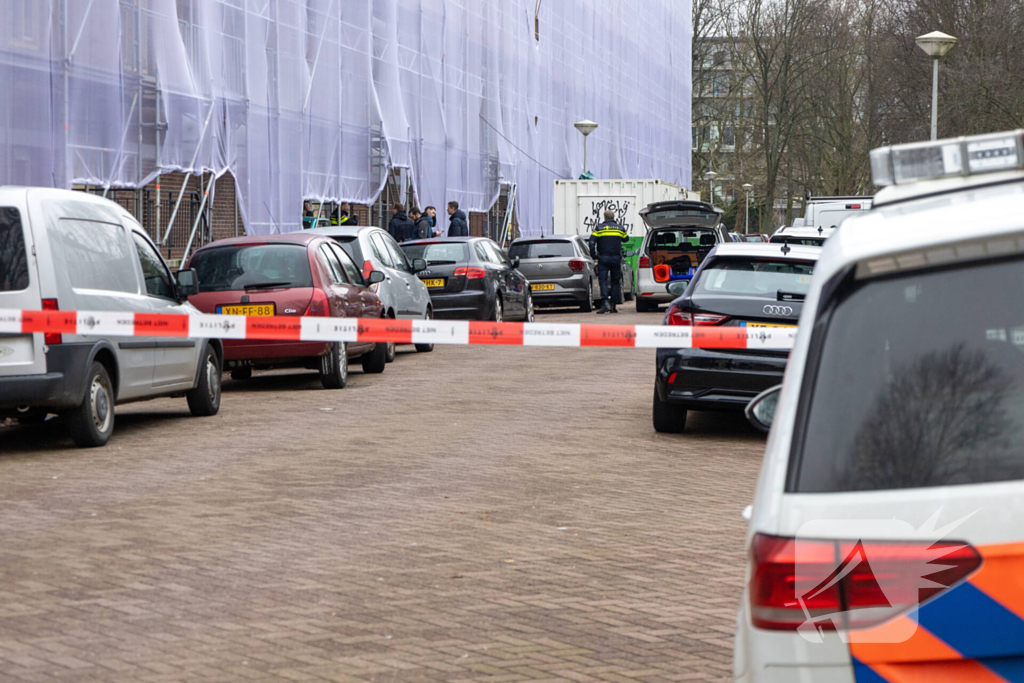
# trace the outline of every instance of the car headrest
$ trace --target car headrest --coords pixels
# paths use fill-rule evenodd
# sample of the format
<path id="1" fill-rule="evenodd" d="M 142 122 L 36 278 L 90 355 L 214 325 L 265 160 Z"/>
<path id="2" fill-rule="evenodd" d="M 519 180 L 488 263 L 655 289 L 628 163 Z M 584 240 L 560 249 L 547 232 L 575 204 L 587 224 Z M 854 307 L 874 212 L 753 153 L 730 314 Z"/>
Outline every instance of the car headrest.
<path id="1" fill-rule="evenodd" d="M 655 244 L 659 246 L 673 246 L 676 242 L 674 234 L 670 233 L 666 233 L 664 234 L 660 234 L 656 236 Z"/>
<path id="2" fill-rule="evenodd" d="M 700 240 L 699 244 L 702 246 L 710 246 L 715 244 L 715 235 L 706 233 L 700 236 Z"/>

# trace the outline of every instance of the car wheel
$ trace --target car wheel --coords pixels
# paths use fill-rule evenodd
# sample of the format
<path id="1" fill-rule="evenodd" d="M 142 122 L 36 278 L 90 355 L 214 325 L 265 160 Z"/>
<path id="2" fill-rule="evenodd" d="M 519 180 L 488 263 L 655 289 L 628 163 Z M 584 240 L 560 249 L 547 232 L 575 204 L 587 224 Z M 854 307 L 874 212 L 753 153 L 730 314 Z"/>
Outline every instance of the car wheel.
<path id="1" fill-rule="evenodd" d="M 495 299 L 494 310 L 492 314 L 491 320 L 499 323 L 503 321 L 503 308 L 502 301 L 500 295 L 496 295 Z"/>
<path id="2" fill-rule="evenodd" d="M 535 322 L 535 311 L 533 302 L 532 295 L 528 294 L 526 296 L 526 304 L 525 309 L 524 322 L 527 322 L 531 323 Z"/>
<path id="3" fill-rule="evenodd" d="M 588 281 L 588 284 L 585 301 L 580 304 L 580 310 L 583 312 L 591 312 L 594 310 L 593 287 L 593 283 Z"/>
<path id="4" fill-rule="evenodd" d="M 361 362 L 364 373 L 373 374 L 378 374 L 384 372 L 386 365 L 386 349 L 387 343 L 383 342 L 379 342 L 374 345 L 373 350 L 363 356 Z"/>
<path id="5" fill-rule="evenodd" d="M 649 312 L 657 310 L 657 304 L 649 302 L 641 297 L 639 295 L 636 299 L 636 308 L 637 312 Z"/>
<path id="6" fill-rule="evenodd" d="M 415 344 L 415 348 L 417 352 L 424 353 L 428 353 L 434 351 L 434 344 Z M 424 320 L 432 320 L 433 318 L 432 310 L 428 308 L 424 316 Z"/>
<path id="7" fill-rule="evenodd" d="M 321 357 L 319 374 L 322 385 L 325 389 L 343 389 L 347 383 L 349 367 L 348 362 L 347 348 L 344 342 L 335 342 L 329 352 Z"/>
<path id="8" fill-rule="evenodd" d="M 396 356 L 396 344 L 393 342 L 386 342 L 386 362 L 390 363 L 394 361 Z"/>
<path id="9" fill-rule="evenodd" d="M 253 372 L 252 366 L 246 365 L 240 365 L 231 369 L 230 374 L 231 379 L 234 380 L 241 381 L 251 379 Z"/>
<path id="10" fill-rule="evenodd" d="M 632 301 L 635 297 L 635 284 L 631 275 L 630 280 L 630 287 L 629 292 L 624 295 L 626 301 Z"/>
<path id="11" fill-rule="evenodd" d="M 221 398 L 221 382 L 222 370 L 218 356 L 214 348 L 207 345 L 204 351 L 204 355 L 200 370 L 199 380 L 196 387 L 185 394 L 190 411 L 193 416 L 212 416 L 218 414 Z"/>
<path id="12" fill-rule="evenodd" d="M 655 387 L 653 402 L 653 425 L 656 431 L 660 433 L 680 433 L 684 432 L 687 413 L 686 409 L 679 406 L 663 402 L 656 388 Z"/>
<path id="13" fill-rule="evenodd" d="M 93 362 L 87 374 L 86 391 L 82 404 L 67 414 L 67 424 L 72 440 L 80 447 L 97 447 L 105 445 L 111 436 L 114 425 L 114 393 L 109 375 L 105 367 L 100 362 Z"/>

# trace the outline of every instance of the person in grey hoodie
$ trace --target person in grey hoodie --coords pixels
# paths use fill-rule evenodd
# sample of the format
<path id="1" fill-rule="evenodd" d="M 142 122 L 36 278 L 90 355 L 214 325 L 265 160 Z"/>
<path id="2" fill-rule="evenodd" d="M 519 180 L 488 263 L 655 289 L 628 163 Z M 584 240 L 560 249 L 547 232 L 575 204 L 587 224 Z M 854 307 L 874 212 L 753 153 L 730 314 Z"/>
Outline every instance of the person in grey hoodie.
<path id="1" fill-rule="evenodd" d="M 450 237 L 469 236 L 468 224 L 465 212 L 459 209 L 459 205 L 457 201 L 449 201 L 447 211 L 450 217 L 450 225 L 447 235 Z"/>

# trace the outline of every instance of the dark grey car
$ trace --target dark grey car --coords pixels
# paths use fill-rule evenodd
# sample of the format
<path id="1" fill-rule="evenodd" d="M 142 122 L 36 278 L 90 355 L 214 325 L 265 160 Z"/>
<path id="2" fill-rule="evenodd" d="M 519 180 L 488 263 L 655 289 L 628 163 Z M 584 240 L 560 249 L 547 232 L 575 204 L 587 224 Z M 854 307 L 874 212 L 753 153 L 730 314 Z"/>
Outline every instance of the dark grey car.
<path id="1" fill-rule="evenodd" d="M 509 257 L 518 257 L 520 261 L 519 269 L 529 280 L 535 306 L 579 306 L 582 311 L 592 311 L 596 301 L 601 300 L 596 263 L 590 254 L 588 244 L 579 235 L 554 235 L 556 236 L 519 238 L 509 246 Z M 624 260 L 623 295 L 631 299 L 631 280 L 627 262 Z"/>

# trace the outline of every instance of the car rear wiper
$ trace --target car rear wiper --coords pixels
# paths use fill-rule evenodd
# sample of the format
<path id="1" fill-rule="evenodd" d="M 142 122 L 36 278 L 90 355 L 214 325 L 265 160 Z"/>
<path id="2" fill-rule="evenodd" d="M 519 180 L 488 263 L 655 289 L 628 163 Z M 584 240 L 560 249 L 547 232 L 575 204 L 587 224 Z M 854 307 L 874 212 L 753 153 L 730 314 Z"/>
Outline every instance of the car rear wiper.
<path id="1" fill-rule="evenodd" d="M 259 283 L 249 284 L 244 286 L 244 290 L 264 289 L 284 287 L 292 285 L 292 282 L 266 282 L 264 283 Z"/>
<path id="2" fill-rule="evenodd" d="M 428 261 L 428 265 L 452 265 L 458 263 L 455 261 L 440 260 L 442 261 Z"/>
<path id="3" fill-rule="evenodd" d="M 777 301 L 804 301 L 806 297 L 806 293 L 794 292 L 789 292 L 781 290 L 777 290 Z"/>
<path id="4" fill-rule="evenodd" d="M 544 254 L 536 257 L 537 258 L 558 258 L 559 256 L 560 255 L 552 254 Z"/>

